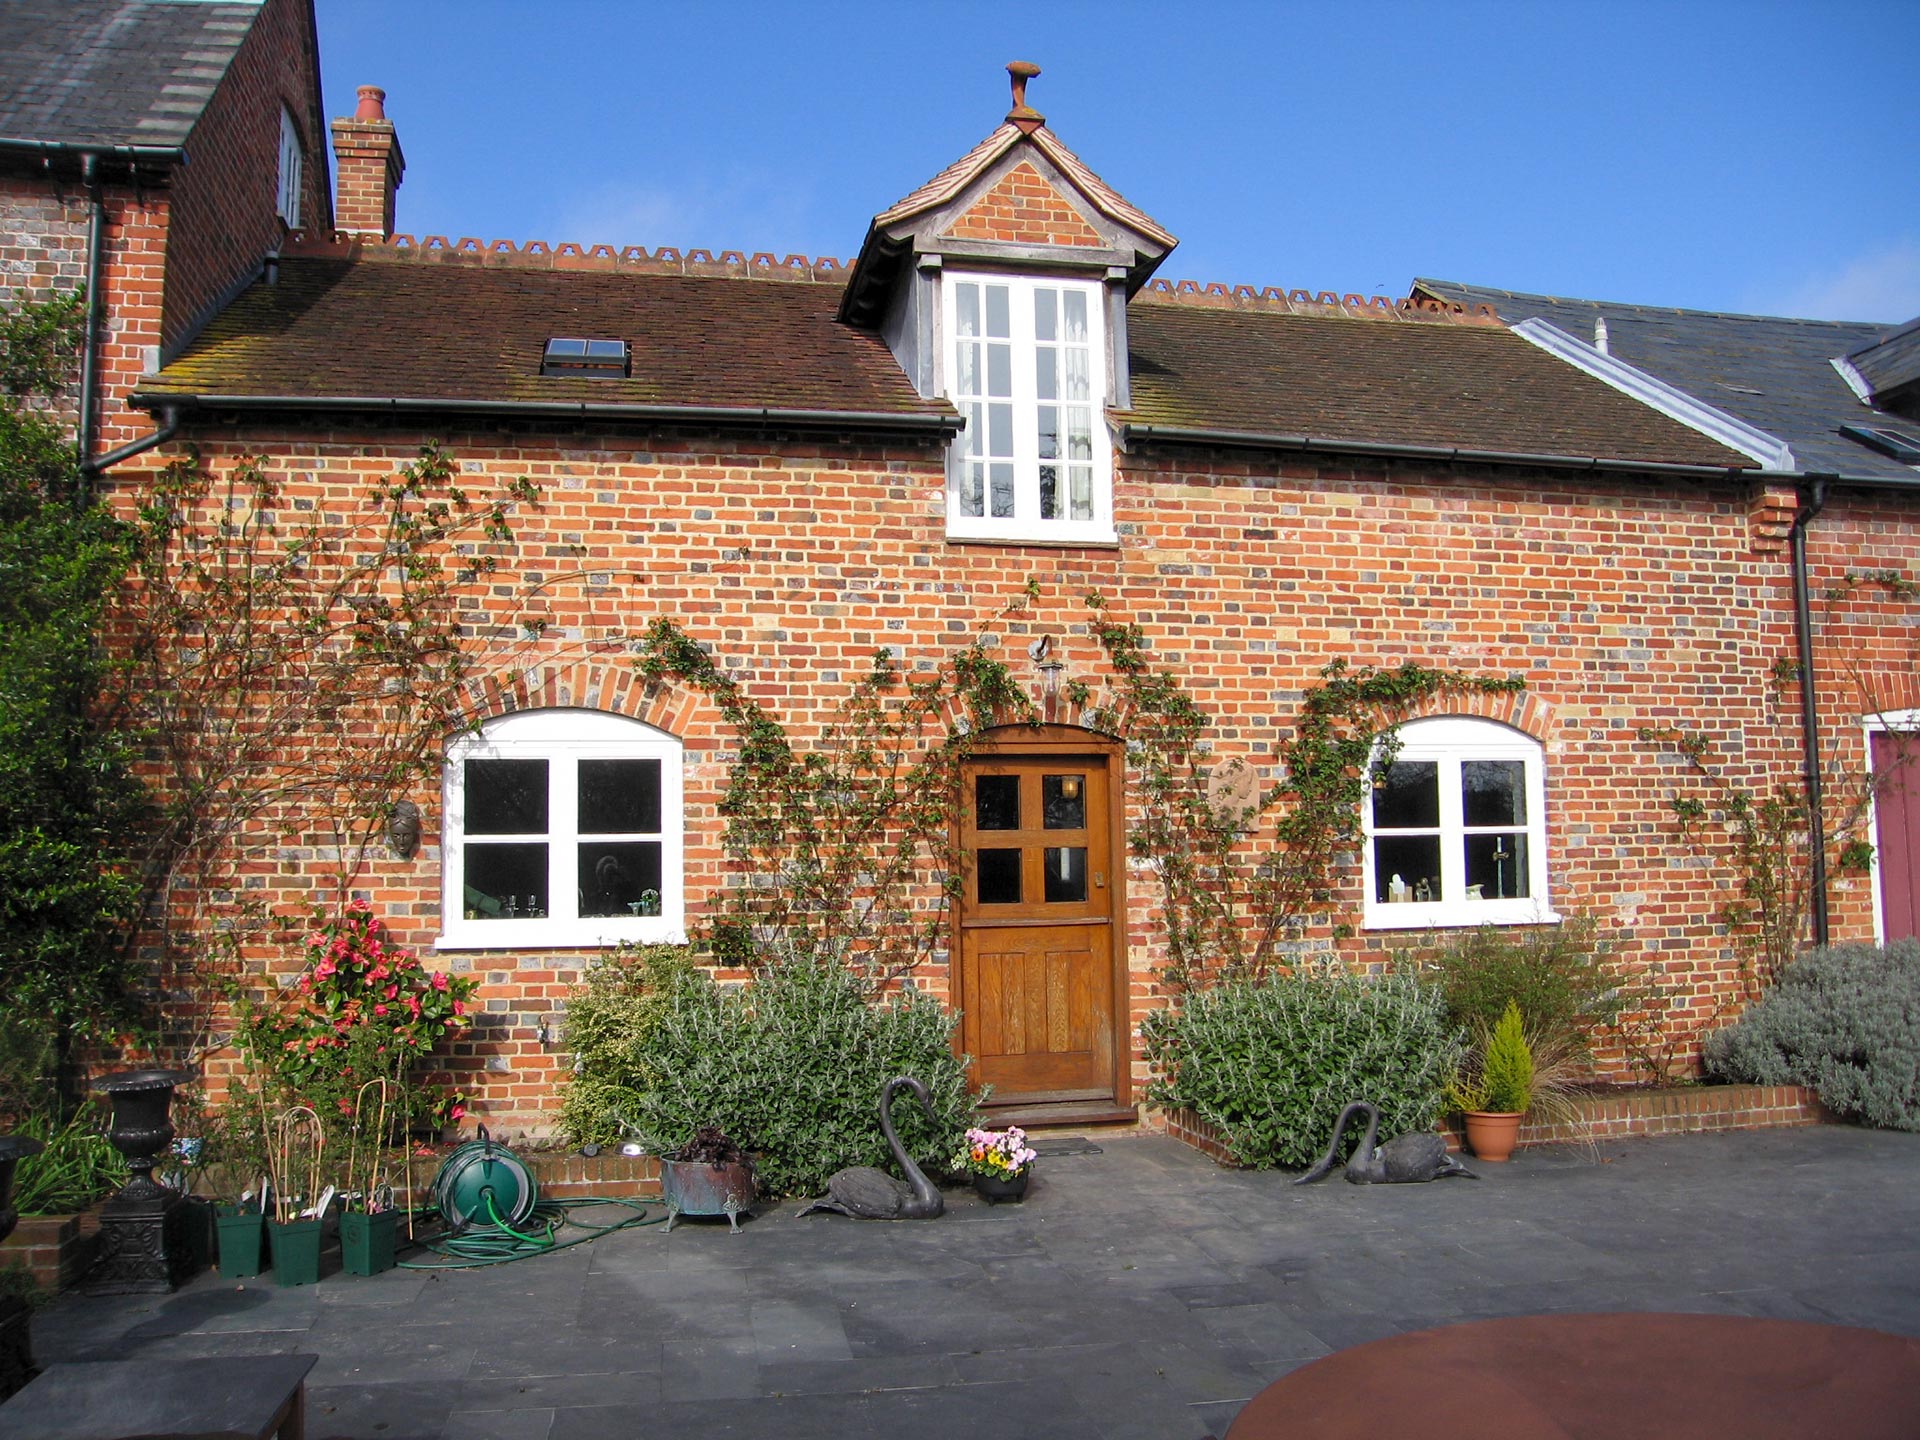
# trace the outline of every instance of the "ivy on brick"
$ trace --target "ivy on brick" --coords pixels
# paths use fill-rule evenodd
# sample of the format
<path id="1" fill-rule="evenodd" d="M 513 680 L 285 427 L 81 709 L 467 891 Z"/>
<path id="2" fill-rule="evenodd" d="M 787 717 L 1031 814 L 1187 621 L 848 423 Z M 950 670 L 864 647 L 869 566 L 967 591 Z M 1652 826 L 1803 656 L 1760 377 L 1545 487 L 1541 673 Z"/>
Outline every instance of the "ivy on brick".
<path id="1" fill-rule="evenodd" d="M 1092 628 L 1115 678 L 1098 703 L 1085 687 L 1069 695 L 1087 705 L 1087 724 L 1126 740 L 1137 813 L 1128 833 L 1130 850 L 1159 880 L 1168 956 L 1164 977 L 1174 986 L 1191 987 L 1229 976 L 1263 973 L 1282 963 L 1312 922 L 1340 908 L 1339 888 L 1362 841 L 1362 812 L 1376 775 L 1393 762 L 1398 725 L 1438 697 L 1519 693 L 1526 685 L 1519 677 L 1488 677 L 1407 663 L 1391 669 L 1353 668 L 1338 659 L 1320 670 L 1320 684 L 1304 693 L 1293 729 L 1279 750 L 1278 778 L 1261 788 L 1243 760 L 1215 761 L 1210 719 L 1171 671 L 1153 668 L 1142 628 L 1113 618 L 1100 594 L 1088 596 Z"/>
<path id="2" fill-rule="evenodd" d="M 638 666 L 650 679 L 679 681 L 708 697 L 736 738 L 729 777 L 718 806 L 724 822 L 723 848 L 734 876 L 707 918 L 708 942 L 721 962 L 750 968 L 790 958 L 828 960 L 857 968 L 880 990 L 932 959 L 945 943 L 947 904 L 959 894 L 963 873 L 955 826 L 962 765 L 992 726 L 1038 719 L 1031 700 L 997 652 L 998 636 L 987 630 L 924 671 L 909 672 L 893 649 L 876 649 L 844 699 L 804 741 L 754 697 L 739 674 L 720 665 L 672 619 L 658 618 L 644 634 Z M 995 618 L 999 621 L 1025 605 L 1031 589 Z M 930 885 L 937 902 L 924 903 Z"/>

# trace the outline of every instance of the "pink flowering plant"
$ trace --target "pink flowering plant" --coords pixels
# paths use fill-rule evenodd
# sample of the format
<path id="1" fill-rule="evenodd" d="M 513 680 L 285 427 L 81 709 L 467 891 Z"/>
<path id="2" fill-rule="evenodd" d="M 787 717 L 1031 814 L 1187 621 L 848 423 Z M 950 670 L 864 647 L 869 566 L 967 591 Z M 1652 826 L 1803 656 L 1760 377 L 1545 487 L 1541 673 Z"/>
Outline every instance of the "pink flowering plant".
<path id="1" fill-rule="evenodd" d="M 420 1084 L 420 1075 L 440 1043 L 468 1026 L 475 980 L 428 969 L 413 951 L 393 943 L 367 901 L 355 900 L 337 917 L 317 927 L 306 937 L 306 968 L 273 1009 L 243 1015 L 243 1044 L 288 1092 L 323 1111 L 353 1112 L 353 1097 L 366 1082 L 386 1077 L 409 1095 L 408 1117 L 450 1124 L 465 1116 L 464 1098 L 444 1085 Z"/>
<path id="2" fill-rule="evenodd" d="M 1003 1131 L 969 1128 L 964 1144 L 954 1160 L 953 1167 L 956 1173 L 1006 1180 L 1015 1179 L 1025 1174 L 1038 1154 L 1028 1146 L 1025 1132 L 1017 1126 Z"/>

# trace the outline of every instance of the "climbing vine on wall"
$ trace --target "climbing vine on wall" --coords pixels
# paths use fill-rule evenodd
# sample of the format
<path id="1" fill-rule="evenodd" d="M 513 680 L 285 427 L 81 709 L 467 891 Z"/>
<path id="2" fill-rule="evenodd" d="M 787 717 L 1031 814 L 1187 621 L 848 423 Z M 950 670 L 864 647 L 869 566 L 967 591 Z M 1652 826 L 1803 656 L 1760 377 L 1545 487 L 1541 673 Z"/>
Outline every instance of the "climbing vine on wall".
<path id="1" fill-rule="evenodd" d="M 1362 813 L 1375 774 L 1393 761 L 1398 724 L 1439 697 L 1517 693 L 1525 682 L 1407 664 L 1384 670 L 1332 662 L 1303 697 L 1295 724 L 1278 751 L 1278 778 L 1262 787 L 1242 759 L 1215 763 L 1210 720 L 1173 673 L 1153 667 L 1141 627 L 1114 618 L 1098 594 L 1088 596 L 1092 627 L 1114 676 L 1098 700 L 1083 686 L 1069 696 L 1086 705 L 1087 724 L 1126 740 L 1136 812 L 1129 830 L 1130 850 L 1159 880 L 1168 954 L 1167 981 L 1189 987 L 1217 977 L 1264 972 L 1284 960 L 1284 946 L 1314 919 L 1337 908 L 1339 885 L 1362 841 Z"/>
<path id="2" fill-rule="evenodd" d="M 954 827 L 962 763 L 992 725 L 1037 719 L 1031 699 L 998 655 L 998 636 L 991 628 L 926 670 L 909 670 L 892 648 L 875 651 L 843 700 L 817 726 L 798 735 L 753 697 L 743 676 L 722 666 L 677 624 L 662 617 L 643 636 L 639 666 L 649 678 L 678 680 L 707 696 L 736 737 L 737 747 L 719 808 L 724 823 L 723 848 L 734 875 L 708 918 L 709 940 L 723 962 L 757 966 L 788 956 L 829 959 L 862 969 L 879 989 L 916 969 L 945 945 L 946 903 L 964 880 Z M 995 617 L 996 623 L 1025 605 L 1031 589 Z"/>

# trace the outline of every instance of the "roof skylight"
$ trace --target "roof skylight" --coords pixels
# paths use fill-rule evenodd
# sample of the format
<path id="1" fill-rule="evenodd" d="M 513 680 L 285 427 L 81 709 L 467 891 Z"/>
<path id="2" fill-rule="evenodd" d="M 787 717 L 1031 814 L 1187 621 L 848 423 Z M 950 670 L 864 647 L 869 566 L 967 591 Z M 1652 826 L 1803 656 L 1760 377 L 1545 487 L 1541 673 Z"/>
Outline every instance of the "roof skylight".
<path id="1" fill-rule="evenodd" d="M 1920 438 L 1884 426 L 1861 426 L 1848 425 L 1840 427 L 1841 433 L 1877 451 L 1908 465 L 1920 465 Z"/>
<path id="2" fill-rule="evenodd" d="M 630 356 L 627 342 L 619 340 L 576 338 L 550 338 L 546 343 L 541 366 L 541 376 L 553 377 L 624 378 L 630 373 Z"/>

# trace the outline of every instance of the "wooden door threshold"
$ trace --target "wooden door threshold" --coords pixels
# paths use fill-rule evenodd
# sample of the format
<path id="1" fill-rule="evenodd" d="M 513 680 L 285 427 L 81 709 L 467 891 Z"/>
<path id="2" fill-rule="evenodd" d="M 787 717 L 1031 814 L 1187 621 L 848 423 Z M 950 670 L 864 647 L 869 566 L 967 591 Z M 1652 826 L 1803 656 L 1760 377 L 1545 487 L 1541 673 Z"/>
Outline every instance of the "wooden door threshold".
<path id="1" fill-rule="evenodd" d="M 981 1109 L 983 1122 L 994 1129 L 1014 1125 L 1026 1129 L 1094 1125 L 1136 1125 L 1141 1118 L 1135 1108 L 1117 1104 L 1111 1100 L 989 1103 Z"/>

